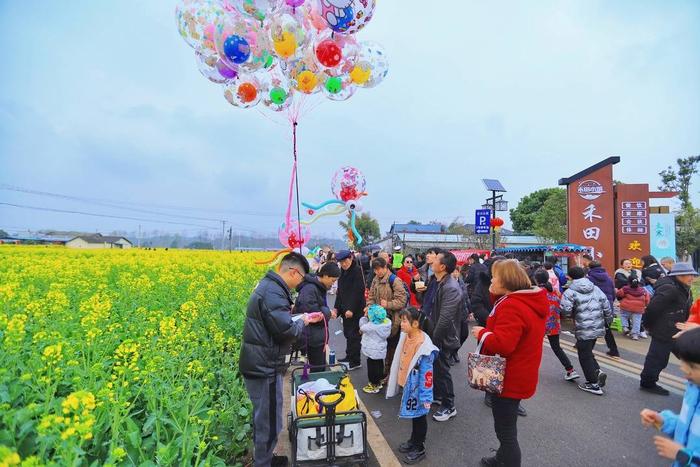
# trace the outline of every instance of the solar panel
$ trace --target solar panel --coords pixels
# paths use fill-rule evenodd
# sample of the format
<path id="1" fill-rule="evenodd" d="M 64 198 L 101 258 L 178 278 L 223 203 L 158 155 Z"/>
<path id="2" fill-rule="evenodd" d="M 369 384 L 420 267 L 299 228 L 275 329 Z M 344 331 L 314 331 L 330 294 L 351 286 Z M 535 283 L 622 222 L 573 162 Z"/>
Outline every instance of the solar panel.
<path id="1" fill-rule="evenodd" d="M 506 192 L 506 190 L 503 186 L 499 180 L 491 179 L 481 179 L 484 184 L 487 190 L 491 191 L 502 192 Z"/>

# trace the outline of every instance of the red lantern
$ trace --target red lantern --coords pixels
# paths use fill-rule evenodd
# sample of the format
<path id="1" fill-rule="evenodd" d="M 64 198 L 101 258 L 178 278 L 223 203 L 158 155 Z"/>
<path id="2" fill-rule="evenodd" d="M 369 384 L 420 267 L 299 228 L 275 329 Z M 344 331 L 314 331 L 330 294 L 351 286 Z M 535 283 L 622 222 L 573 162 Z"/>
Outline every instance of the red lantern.
<path id="1" fill-rule="evenodd" d="M 320 63 L 328 68 L 332 68 L 336 66 L 341 62 L 342 56 L 342 51 L 339 45 L 331 39 L 326 39 L 319 43 L 316 49 L 316 55 Z"/>
<path id="2" fill-rule="evenodd" d="M 503 219 L 495 217 L 495 218 L 490 219 L 490 225 L 493 227 L 498 228 L 502 226 L 503 226 L 504 222 Z"/>

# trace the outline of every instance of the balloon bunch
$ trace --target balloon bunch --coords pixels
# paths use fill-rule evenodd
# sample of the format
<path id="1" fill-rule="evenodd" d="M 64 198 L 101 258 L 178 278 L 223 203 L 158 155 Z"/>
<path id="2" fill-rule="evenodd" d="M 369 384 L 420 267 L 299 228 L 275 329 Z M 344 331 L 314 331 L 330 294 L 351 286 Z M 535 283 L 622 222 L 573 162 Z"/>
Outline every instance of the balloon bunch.
<path id="1" fill-rule="evenodd" d="M 351 243 L 356 239 L 358 245 L 362 243 L 363 239 L 356 227 L 356 213 L 361 211 L 362 207 L 359 201 L 361 197 L 366 196 L 366 181 L 364 176 L 358 169 L 351 167 L 343 167 L 334 174 L 331 184 L 331 190 L 335 198 L 327 200 L 319 204 L 315 205 L 304 202 L 302 205 L 307 208 L 307 212 L 312 218 L 300 223 L 304 225 L 309 225 L 315 222 L 322 217 L 347 213 L 350 219 L 347 236 Z"/>
<path id="2" fill-rule="evenodd" d="M 195 49 L 198 67 L 201 73 L 212 82 L 223 85 L 225 98 L 231 104 L 240 108 L 254 107 L 261 102 L 272 111 L 279 112 L 292 108 L 297 96 L 301 99 L 313 94 L 321 94 L 331 100 L 342 101 L 352 96 L 358 88 L 372 88 L 382 81 L 388 70 L 388 61 L 380 45 L 367 41 L 357 42 L 355 34 L 366 26 L 373 16 L 377 0 L 179 0 L 176 10 L 176 20 L 179 33 L 188 45 Z"/>

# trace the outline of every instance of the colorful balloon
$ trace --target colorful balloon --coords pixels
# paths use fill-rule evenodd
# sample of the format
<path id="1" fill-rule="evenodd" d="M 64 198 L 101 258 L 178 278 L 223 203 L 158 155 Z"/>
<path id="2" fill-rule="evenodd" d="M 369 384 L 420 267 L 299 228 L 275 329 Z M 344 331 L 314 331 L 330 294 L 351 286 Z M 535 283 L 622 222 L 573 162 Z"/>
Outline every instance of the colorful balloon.
<path id="1" fill-rule="evenodd" d="M 354 95 L 356 88 L 349 79 L 344 79 L 340 77 L 328 77 L 326 80 L 323 91 L 324 94 L 328 99 L 336 101 L 343 101 L 348 99 Z"/>
<path id="2" fill-rule="evenodd" d="M 347 166 L 337 170 L 332 179 L 331 186 L 332 193 L 339 199 L 345 202 L 355 199 L 358 199 L 365 194 L 366 182 L 364 175 L 357 168 Z"/>
<path id="3" fill-rule="evenodd" d="M 250 57 L 251 49 L 250 51 L 250 46 L 246 39 L 240 36 L 234 34 L 226 38 L 223 45 L 223 51 L 225 56 L 234 64 L 241 64 L 246 62 Z"/>
<path id="4" fill-rule="evenodd" d="M 222 74 L 218 67 L 220 62 L 218 55 L 206 55 L 201 52 L 196 52 L 195 56 L 196 56 L 198 68 L 201 74 L 211 81 L 215 83 L 221 84 L 231 80 L 228 76 Z"/>
<path id="5" fill-rule="evenodd" d="M 278 231 L 278 238 L 283 245 L 291 249 L 296 249 L 301 247 L 310 239 L 311 233 L 310 228 L 306 225 L 300 225 L 296 219 L 291 219 L 288 225 L 283 222 Z"/>
<path id="6" fill-rule="evenodd" d="M 366 26 L 371 20 L 374 14 L 374 11 L 376 7 L 376 0 L 353 0 L 352 8 L 353 10 L 353 14 L 352 18 L 343 31 L 338 31 L 344 34 L 354 34 Z"/>
<path id="7" fill-rule="evenodd" d="M 365 61 L 356 63 L 349 75 L 351 80 L 354 84 L 362 86 L 368 82 L 371 76 L 372 68 L 370 64 Z"/>
<path id="8" fill-rule="evenodd" d="M 265 71 L 265 75 L 259 78 L 264 83 L 262 86 L 264 94 L 262 100 L 264 105 L 273 111 L 277 112 L 285 110 L 291 105 L 294 96 L 294 92 L 288 79 L 282 70 L 279 67 L 269 72 Z"/>
<path id="9" fill-rule="evenodd" d="M 347 30 L 350 23 L 353 19 L 354 15 L 353 8 L 353 0 L 319 0 L 321 5 L 321 15 L 331 29 L 336 32 L 343 32 Z"/>
<path id="10" fill-rule="evenodd" d="M 211 33 L 216 22 L 225 15 L 225 11 L 218 2 L 210 0 L 180 0 L 176 6 L 175 13 L 176 22 L 179 34 L 188 45 L 196 50 L 208 49 L 213 53 L 214 50 Z"/>
<path id="11" fill-rule="evenodd" d="M 336 67 L 341 61 L 343 57 L 341 47 L 336 42 L 331 39 L 325 39 L 316 46 L 316 56 L 319 62 L 324 66 L 330 68 Z"/>
<path id="12" fill-rule="evenodd" d="M 261 98 L 260 85 L 254 77 L 242 75 L 235 82 L 224 85 L 224 95 L 226 99 L 231 105 L 242 108 L 247 108 L 252 107 L 258 104 Z"/>
<path id="13" fill-rule="evenodd" d="M 262 22 L 271 14 L 279 8 L 282 3 L 278 0 L 231 0 L 231 4 L 233 2 L 240 12 Z"/>
<path id="14" fill-rule="evenodd" d="M 273 50 L 276 56 L 283 60 L 294 60 L 300 58 L 303 54 L 309 38 L 306 30 L 302 24 L 292 15 L 287 13 L 281 13 L 270 20 L 269 34 L 273 45 Z"/>

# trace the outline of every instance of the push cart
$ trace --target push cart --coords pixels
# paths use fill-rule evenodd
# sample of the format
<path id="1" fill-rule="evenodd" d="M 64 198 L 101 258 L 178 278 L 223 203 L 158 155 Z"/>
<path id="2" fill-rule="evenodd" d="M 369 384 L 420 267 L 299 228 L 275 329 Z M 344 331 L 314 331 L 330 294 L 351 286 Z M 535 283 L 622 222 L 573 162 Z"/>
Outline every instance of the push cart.
<path id="1" fill-rule="evenodd" d="M 336 407 L 347 397 L 354 397 L 357 401 L 357 393 L 347 394 L 337 388 L 340 382 L 347 374 L 346 366 L 338 364 L 312 367 L 319 371 L 305 373 L 303 367 L 293 369 L 291 376 L 291 409 L 288 418 L 288 428 L 292 453 L 292 466 L 360 465 L 367 466 L 369 458 L 367 452 L 367 421 L 366 414 L 360 410 L 336 412 Z M 315 402 L 322 408 L 321 413 L 302 415 L 297 414 L 297 395 L 301 384 L 324 378 L 336 388 L 317 392 L 314 397 Z"/>

